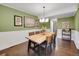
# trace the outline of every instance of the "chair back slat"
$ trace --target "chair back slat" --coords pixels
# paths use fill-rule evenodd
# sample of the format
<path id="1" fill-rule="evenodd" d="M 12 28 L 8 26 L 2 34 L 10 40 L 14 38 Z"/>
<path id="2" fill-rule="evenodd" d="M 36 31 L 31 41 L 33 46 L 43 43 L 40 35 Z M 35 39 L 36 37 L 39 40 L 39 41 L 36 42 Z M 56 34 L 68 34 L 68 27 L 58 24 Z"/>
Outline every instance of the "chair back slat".
<path id="1" fill-rule="evenodd" d="M 35 34 L 39 34 L 40 32 L 41 31 L 36 31 Z"/>
<path id="2" fill-rule="evenodd" d="M 29 32 L 29 36 L 34 35 L 34 32 Z"/>

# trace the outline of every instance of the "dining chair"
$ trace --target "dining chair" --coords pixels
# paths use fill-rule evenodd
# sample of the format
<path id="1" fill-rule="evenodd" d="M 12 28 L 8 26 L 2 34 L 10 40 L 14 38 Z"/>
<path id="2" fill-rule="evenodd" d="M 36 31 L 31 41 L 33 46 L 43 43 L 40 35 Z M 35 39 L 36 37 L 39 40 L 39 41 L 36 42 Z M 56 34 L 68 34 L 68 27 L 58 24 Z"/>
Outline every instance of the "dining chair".
<path id="1" fill-rule="evenodd" d="M 44 30 L 39 31 L 42 33 L 46 31 Z"/>
<path id="2" fill-rule="evenodd" d="M 52 48 L 52 44 L 53 42 L 51 41 L 54 41 L 54 35 L 52 35 L 46 38 L 47 40 L 47 44 L 50 48 L 51 49 Z"/>
<path id="3" fill-rule="evenodd" d="M 31 48 L 35 47 L 35 43 L 34 43 L 29 40 L 28 43 L 28 51 L 29 53 L 29 48 Z M 29 36 L 34 35 L 34 32 L 29 32 Z"/>
<path id="4" fill-rule="evenodd" d="M 41 31 L 36 31 L 35 34 L 39 34 L 40 32 Z"/>
<path id="5" fill-rule="evenodd" d="M 45 48 L 46 48 L 46 56 L 47 54 L 48 49 L 51 54 L 52 49 L 52 44 L 54 48 L 54 43 L 55 43 L 54 39 L 54 35 L 52 34 L 51 36 L 47 36 L 46 38 L 47 42 L 47 44 Z M 52 41 L 53 41 L 53 42 L 52 43 Z"/>
<path id="6" fill-rule="evenodd" d="M 46 41 L 41 44 L 41 47 L 45 49 L 44 51 L 46 56 L 47 54 L 47 50 L 50 49 L 51 51 L 52 45 L 52 37 L 54 36 L 47 36 L 46 39 Z"/>
<path id="7" fill-rule="evenodd" d="M 34 32 L 29 32 L 29 36 L 34 35 Z"/>

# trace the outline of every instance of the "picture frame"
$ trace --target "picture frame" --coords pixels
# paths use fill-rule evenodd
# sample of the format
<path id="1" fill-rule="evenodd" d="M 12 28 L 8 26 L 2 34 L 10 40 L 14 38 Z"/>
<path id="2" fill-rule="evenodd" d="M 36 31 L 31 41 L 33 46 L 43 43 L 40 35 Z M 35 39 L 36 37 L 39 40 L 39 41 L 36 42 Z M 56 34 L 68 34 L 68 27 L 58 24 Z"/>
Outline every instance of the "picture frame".
<path id="1" fill-rule="evenodd" d="M 24 17 L 24 28 L 35 28 L 35 22 L 34 18 L 29 17 L 25 16 Z"/>
<path id="2" fill-rule="evenodd" d="M 14 26 L 22 26 L 22 16 L 14 15 Z"/>

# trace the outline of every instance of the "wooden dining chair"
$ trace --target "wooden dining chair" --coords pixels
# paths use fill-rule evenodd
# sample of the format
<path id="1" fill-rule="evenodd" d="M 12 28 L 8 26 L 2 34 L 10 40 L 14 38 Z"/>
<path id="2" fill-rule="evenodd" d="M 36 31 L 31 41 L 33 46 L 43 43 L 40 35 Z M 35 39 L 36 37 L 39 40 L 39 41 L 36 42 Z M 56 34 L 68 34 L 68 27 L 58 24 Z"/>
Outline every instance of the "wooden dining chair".
<path id="1" fill-rule="evenodd" d="M 46 41 L 41 44 L 41 48 L 42 46 L 45 50 L 43 51 L 45 51 L 45 55 L 47 55 L 47 51 L 49 48 L 50 50 L 52 46 L 52 42 L 51 42 L 52 40 L 52 36 L 47 36 L 46 39 Z"/>
<path id="2" fill-rule="evenodd" d="M 52 35 L 46 38 L 47 40 L 47 44 L 50 48 L 51 50 L 52 46 L 52 41 L 54 41 L 54 35 Z"/>
<path id="3" fill-rule="evenodd" d="M 39 31 L 42 33 L 46 31 L 44 30 Z"/>
<path id="4" fill-rule="evenodd" d="M 34 35 L 34 32 L 29 32 L 29 36 Z"/>
<path id="5" fill-rule="evenodd" d="M 28 43 L 28 51 L 29 53 L 29 48 L 31 48 L 35 46 L 35 43 L 34 43 L 29 40 Z M 34 32 L 29 32 L 29 36 L 34 35 Z"/>
<path id="6" fill-rule="evenodd" d="M 41 31 L 36 31 L 35 34 L 39 34 L 40 32 Z"/>

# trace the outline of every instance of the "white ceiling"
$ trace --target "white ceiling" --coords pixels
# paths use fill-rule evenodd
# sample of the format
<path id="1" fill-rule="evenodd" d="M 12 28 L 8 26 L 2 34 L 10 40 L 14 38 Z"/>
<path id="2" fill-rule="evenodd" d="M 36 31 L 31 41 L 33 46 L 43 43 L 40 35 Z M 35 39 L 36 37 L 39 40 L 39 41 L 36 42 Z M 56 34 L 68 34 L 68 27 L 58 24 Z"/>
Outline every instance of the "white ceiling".
<path id="1" fill-rule="evenodd" d="M 20 10 L 27 13 L 40 17 L 44 16 L 43 15 L 43 6 L 45 6 L 45 16 L 47 17 L 51 17 L 49 16 L 53 17 L 52 16 L 60 15 L 64 15 L 66 12 L 67 16 L 70 12 L 71 13 L 70 16 L 74 14 L 77 9 L 77 5 L 79 4 L 73 3 L 3 3 L 5 4 L 1 4 L 18 10 Z M 68 14 L 67 15 L 67 13 L 68 13 Z"/>

